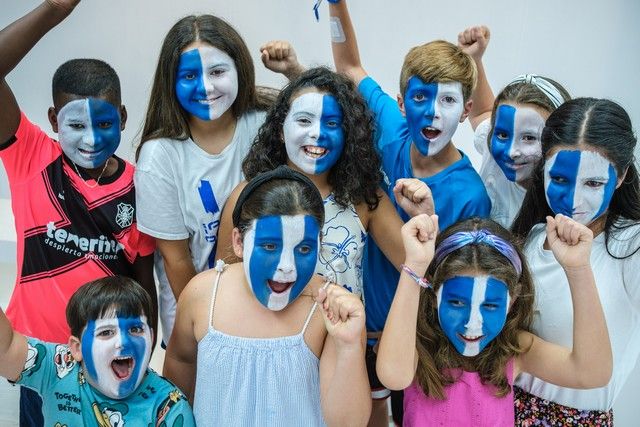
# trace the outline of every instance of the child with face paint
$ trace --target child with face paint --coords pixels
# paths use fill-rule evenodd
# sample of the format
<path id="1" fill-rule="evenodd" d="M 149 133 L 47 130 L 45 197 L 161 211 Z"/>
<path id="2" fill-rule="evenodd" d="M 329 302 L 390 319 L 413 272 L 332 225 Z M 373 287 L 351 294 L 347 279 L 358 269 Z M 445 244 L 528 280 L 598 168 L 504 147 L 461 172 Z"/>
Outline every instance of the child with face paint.
<path id="1" fill-rule="evenodd" d="M 562 103 L 570 99 L 569 94 L 560 84 L 546 77 L 530 74 L 519 76 L 512 80 L 495 98 L 488 83 L 482 59 L 490 38 L 489 28 L 483 26 L 469 27 L 458 35 L 458 45 L 473 58 L 478 69 L 478 84 L 472 95 L 473 105 L 468 119 L 475 132 L 474 146 L 482 156 L 482 164 L 479 172 L 491 200 L 491 218 L 505 227 L 510 227 L 522 204 L 533 170 L 542 156 L 540 139 L 545 120 Z"/>
<path id="2" fill-rule="evenodd" d="M 176 299 L 188 281 L 198 272 L 213 267 L 221 209 L 232 190 L 243 178 L 240 164 L 265 117 L 264 111 L 275 96 L 264 88 L 256 88 L 254 67 L 249 50 L 236 30 L 220 18 L 209 14 L 182 18 L 170 29 L 164 40 L 160 53 L 141 139 L 136 155 L 137 165 L 135 176 L 139 229 L 157 238 L 156 270 L 159 280 L 161 318 L 167 341 L 173 327 Z M 294 50 L 281 44 L 269 43 L 262 47 L 265 66 L 282 71 L 282 67 L 295 70 L 297 62 Z"/>
<path id="3" fill-rule="evenodd" d="M 390 389 L 405 389 L 404 426 L 514 426 L 513 380 L 527 373 L 558 385 L 580 389 L 605 385 L 611 376 L 612 355 L 607 329 L 589 260 L 593 234 L 588 228 L 562 215 L 547 216 L 546 234 L 553 256 L 565 271 L 573 307 L 573 342 L 563 347 L 546 341 L 528 332 L 533 316 L 533 282 L 519 248 L 512 243 L 510 233 L 491 220 L 475 218 L 457 223 L 438 236 L 438 217 L 422 215 L 410 220 L 402 229 L 407 257 L 380 343 L 377 365 L 378 378 Z"/>
<path id="4" fill-rule="evenodd" d="M 402 261 L 402 243 L 399 233 L 402 223 L 386 195 L 378 187 L 380 177 L 379 160 L 371 143 L 372 123 L 363 102 L 348 79 L 325 68 L 320 67 L 307 70 L 289 83 L 280 93 L 243 164 L 244 175 L 249 179 L 261 173 L 285 164 L 302 173 L 314 183 L 323 197 L 326 219 L 322 231 L 321 248 L 315 271 L 359 296 L 363 293 L 362 270 L 362 258 L 367 235 L 370 232 L 396 266 Z M 396 185 L 394 195 L 411 215 L 433 211 L 433 205 L 427 185 L 417 180 L 400 180 Z M 230 214 L 245 183 L 241 183 L 232 193 L 222 215 L 220 230 L 220 242 L 231 242 L 232 219 Z M 230 259 L 231 246 L 221 244 L 218 257 Z"/>
<path id="5" fill-rule="evenodd" d="M 0 308 L 0 375 L 15 383 L 30 388 L 43 397 L 44 425 L 51 426 L 145 426 L 152 425 L 181 426 L 195 426 L 192 411 L 186 398 L 178 388 L 148 368 L 153 342 L 154 331 L 147 319 L 154 310 L 150 295 L 134 280 L 121 276 L 110 276 L 87 283 L 73 294 L 66 309 L 66 315 L 72 334 L 67 344 L 56 344 L 25 336 L 13 330 L 4 313 Z"/>
<path id="6" fill-rule="evenodd" d="M 156 301 L 156 293 L 152 270 L 154 245 L 153 239 L 139 232 L 136 226 L 136 206 L 133 185 L 133 166 L 114 154 L 118 147 L 127 116 L 125 107 L 121 103 L 120 83 L 116 72 L 105 62 L 95 59 L 73 59 L 60 66 L 54 74 L 52 83 L 53 107 L 49 108 L 48 115 L 52 130 L 58 134 L 58 141 L 52 139 L 22 112 L 5 78 L 44 35 L 68 16 L 80 1 L 74 0 L 47 0 L 0 32 L 0 157 L 8 176 L 17 235 L 17 279 L 6 314 L 18 332 L 50 342 L 67 342 L 70 332 L 64 314 L 69 298 L 81 286 L 94 279 L 117 274 L 135 278 Z M 40 399 L 36 393 L 23 388 L 21 409 L 21 425 L 42 425 L 37 416 Z M 155 327 L 155 306 L 149 313 L 149 322 Z"/>
<path id="7" fill-rule="evenodd" d="M 233 212 L 233 250 L 243 262 L 230 265 L 219 262 L 216 268 L 199 274 L 186 287 L 179 299 L 175 328 L 168 347 L 164 373 L 186 391 L 194 403 L 194 412 L 198 426 L 247 425 L 364 425 L 369 415 L 368 385 L 364 363 L 364 307 L 357 296 L 336 285 L 331 285 L 314 273 L 325 215 L 322 198 L 314 184 L 302 174 L 282 166 L 254 177 L 242 191 Z"/>
<path id="8" fill-rule="evenodd" d="M 491 207 L 490 200 L 482 182 L 467 156 L 455 146 L 452 139 L 459 123 L 465 120 L 472 106 L 470 97 L 476 83 L 476 69 L 471 57 L 449 42 L 438 40 L 411 49 L 406 55 L 400 74 L 400 92 L 395 99 L 385 93 L 364 68 L 360 59 L 356 37 L 345 0 L 331 0 L 329 4 L 332 40 L 331 46 L 336 70 L 349 76 L 357 86 L 374 116 L 377 131 L 375 145 L 382 158 L 382 165 L 385 176 L 384 187 L 391 198 L 393 184 L 400 178 L 418 178 L 429 186 L 442 227 L 473 216 L 488 217 Z M 364 286 L 367 315 L 367 328 L 370 334 L 371 354 L 374 359 L 373 345 L 383 328 L 398 281 L 398 272 L 386 259 L 379 247 L 368 238 L 364 261 L 364 282 L 376 285 Z M 402 400 L 400 395 L 391 396 L 395 423 L 401 424 L 401 405 L 393 405 Z M 377 407 L 383 426 L 386 422 L 387 406 L 381 401 Z M 405 222 L 410 217 L 399 204 L 395 203 L 396 210 Z M 381 387 L 372 372 L 372 382 Z"/>
<path id="9" fill-rule="evenodd" d="M 633 315 L 640 307 L 640 188 L 634 156 L 636 140 L 628 114 L 616 103 L 604 99 L 580 98 L 565 103 L 549 116 L 542 134 L 542 162 L 537 168 L 520 212 L 514 223 L 514 231 L 523 237 L 528 235 L 525 253 L 536 282 L 536 308 L 539 313 L 533 324 L 533 331 L 543 338 L 561 345 L 568 345 L 571 341 L 571 311 L 567 308 L 571 296 L 565 291 L 562 269 L 550 256 L 543 226 L 539 224 L 546 214 L 562 213 L 589 227 L 595 235 L 591 257 L 597 288 L 602 302 L 613 349 L 613 371 L 611 381 L 604 387 L 586 391 L 558 387 L 538 378 L 525 376 L 517 382 L 519 399 L 516 411 L 518 423 L 526 426 L 533 417 L 545 420 L 562 419 L 564 424 L 572 425 L 565 419 L 574 415 L 588 425 L 611 425 L 613 421 L 611 409 L 617 396 L 634 367 L 640 353 L 640 319 Z"/>

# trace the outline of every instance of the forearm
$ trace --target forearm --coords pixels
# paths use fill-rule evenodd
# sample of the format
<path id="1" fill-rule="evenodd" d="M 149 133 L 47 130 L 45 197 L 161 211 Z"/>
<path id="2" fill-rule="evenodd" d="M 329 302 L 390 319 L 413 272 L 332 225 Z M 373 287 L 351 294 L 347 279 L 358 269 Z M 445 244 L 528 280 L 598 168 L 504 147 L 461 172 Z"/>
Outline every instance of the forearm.
<path id="1" fill-rule="evenodd" d="M 151 299 L 153 312 L 148 314 L 149 316 L 149 322 L 154 331 L 158 331 L 157 327 L 158 319 L 158 299 L 154 276 L 153 275 L 153 254 L 146 256 L 138 257 L 134 263 L 134 278 L 148 293 Z M 154 347 L 157 336 L 157 332 L 154 336 Z"/>
<path id="2" fill-rule="evenodd" d="M 196 370 L 195 361 L 192 363 L 181 361 L 173 354 L 168 350 L 166 354 L 163 369 L 163 376 L 165 377 L 175 384 L 187 397 L 190 403 L 193 404 L 193 394 L 195 382 L 195 374 Z"/>
<path id="3" fill-rule="evenodd" d="M 0 376 L 12 381 L 17 380 L 25 364 L 27 351 L 26 338 L 20 334 L 14 331 L 3 310 L 0 307 Z"/>
<path id="4" fill-rule="evenodd" d="M 329 3 L 330 14 L 332 21 L 332 50 L 336 71 L 348 75 L 357 85 L 367 75 L 361 64 L 359 52 L 355 32 L 353 27 L 345 0 L 341 0 L 339 3 Z M 333 36 L 334 31 L 343 37 L 339 39 Z"/>
<path id="5" fill-rule="evenodd" d="M 370 390 L 365 361 L 364 339 L 363 342 L 347 348 L 337 348 L 335 369 L 328 388 L 322 398 L 323 415 L 328 426 L 351 426 L 366 425 L 371 411 L 371 403 Z"/>
<path id="6" fill-rule="evenodd" d="M 603 386 L 609 381 L 612 369 L 612 351 L 606 321 L 599 297 L 591 266 L 565 270 L 571 290 L 573 309 L 573 321 L 574 325 L 573 338 L 573 347 L 570 357 L 574 366 L 573 372 L 577 374 L 582 373 L 584 377 L 577 383 L 584 388 Z"/>
<path id="7" fill-rule="evenodd" d="M 475 130 L 481 121 L 489 117 L 492 110 L 495 97 L 488 81 L 482 59 L 475 60 L 477 66 L 478 76 L 477 84 L 471 98 L 473 102 L 469 118 L 472 128 Z"/>
<path id="8" fill-rule="evenodd" d="M 399 283 L 385 324 L 378 351 L 376 370 L 380 380 L 388 389 L 399 390 L 406 388 L 414 378 L 416 366 L 416 326 L 420 295 L 420 288 L 406 272 L 401 271 Z M 423 273 L 425 269 L 414 266 L 408 266 L 419 274 Z"/>
<path id="9" fill-rule="evenodd" d="M 54 6 L 45 1 L 26 15 L 11 24 L 0 31 L 0 77 L 4 78 L 24 57 L 44 35 L 68 16 L 70 12 Z"/>

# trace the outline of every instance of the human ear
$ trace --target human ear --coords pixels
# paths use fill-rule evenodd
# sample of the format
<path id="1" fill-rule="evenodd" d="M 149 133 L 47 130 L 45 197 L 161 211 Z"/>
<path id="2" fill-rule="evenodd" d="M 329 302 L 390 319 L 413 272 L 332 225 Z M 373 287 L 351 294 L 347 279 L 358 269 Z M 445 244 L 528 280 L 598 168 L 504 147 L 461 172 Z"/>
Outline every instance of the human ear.
<path id="1" fill-rule="evenodd" d="M 71 354 L 75 361 L 80 362 L 82 361 L 81 340 L 78 337 L 72 336 L 69 337 L 68 346 L 71 353 Z"/>
<path id="2" fill-rule="evenodd" d="M 243 254 L 243 239 L 242 235 L 240 231 L 237 227 L 234 227 L 232 231 L 232 244 L 234 253 L 238 258 L 242 258 Z"/>
<path id="3" fill-rule="evenodd" d="M 470 99 L 466 102 L 465 102 L 463 111 L 459 120 L 460 123 L 464 122 L 467 118 L 471 111 L 473 105 L 473 101 L 474 100 Z"/>
<path id="4" fill-rule="evenodd" d="M 624 172 L 618 179 L 615 188 L 617 189 L 621 186 L 624 181 L 626 177 L 626 175 L 628 171 L 628 167 L 627 167 Z"/>
<path id="5" fill-rule="evenodd" d="M 403 97 L 401 94 L 397 94 L 397 101 L 399 109 L 403 116 L 406 117 L 406 113 L 404 101 Z"/>
<path id="6" fill-rule="evenodd" d="M 58 133 L 58 125 L 57 116 L 56 112 L 55 107 L 49 107 L 47 114 L 49 122 L 50 122 L 53 132 Z"/>
<path id="7" fill-rule="evenodd" d="M 128 114 L 125 106 L 121 104 L 120 109 L 121 129 L 122 132 L 125 128 L 125 126 L 128 116 Z"/>

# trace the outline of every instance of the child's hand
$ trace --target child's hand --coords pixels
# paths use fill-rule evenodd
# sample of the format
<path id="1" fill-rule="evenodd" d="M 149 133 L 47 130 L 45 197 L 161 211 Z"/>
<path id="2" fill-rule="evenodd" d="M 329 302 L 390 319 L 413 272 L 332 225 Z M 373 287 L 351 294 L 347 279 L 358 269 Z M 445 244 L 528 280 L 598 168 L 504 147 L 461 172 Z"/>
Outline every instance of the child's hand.
<path id="1" fill-rule="evenodd" d="M 412 178 L 397 179 L 393 190 L 394 196 L 399 206 L 411 217 L 421 214 L 433 215 L 435 212 L 434 202 L 431 191 L 427 184 L 418 179 Z"/>
<path id="2" fill-rule="evenodd" d="M 271 41 L 260 47 L 262 62 L 266 68 L 274 72 L 283 74 L 288 77 L 293 77 L 303 71 L 302 67 L 299 63 L 293 46 L 287 41 L 275 40 L 277 41 Z"/>
<path id="3" fill-rule="evenodd" d="M 326 328 L 328 332 L 334 339 L 337 346 L 360 344 L 365 326 L 365 320 L 364 307 L 359 297 L 340 286 L 331 284 L 326 288 L 320 289 L 316 300 L 321 306 Z"/>
<path id="4" fill-rule="evenodd" d="M 547 216 L 547 223 L 546 230 L 548 243 L 555 257 L 564 269 L 571 268 L 573 269 L 590 265 L 590 258 L 593 235 L 592 231 L 587 227 L 562 214 L 557 214 L 555 217 Z"/>
<path id="5" fill-rule="evenodd" d="M 462 50 L 470 55 L 476 62 L 480 61 L 489 43 L 490 37 L 490 31 L 488 27 L 484 26 L 474 26 L 466 29 L 458 35 L 458 45 Z"/>
<path id="6" fill-rule="evenodd" d="M 417 274 L 422 276 L 433 259 L 435 247 L 435 241 L 438 231 L 438 215 L 431 215 L 422 214 L 412 218 L 402 227 L 401 232 L 406 255 L 406 259 L 405 264 Z"/>
<path id="7" fill-rule="evenodd" d="M 65 11 L 70 12 L 80 3 L 80 0 L 46 0 L 47 3 L 56 8 L 61 9 Z"/>

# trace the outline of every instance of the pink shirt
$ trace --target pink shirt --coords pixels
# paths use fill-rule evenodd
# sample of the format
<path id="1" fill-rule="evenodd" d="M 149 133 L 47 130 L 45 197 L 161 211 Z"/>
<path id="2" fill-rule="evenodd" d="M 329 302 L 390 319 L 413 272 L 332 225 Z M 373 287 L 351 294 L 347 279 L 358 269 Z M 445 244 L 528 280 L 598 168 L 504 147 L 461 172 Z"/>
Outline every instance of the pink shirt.
<path id="1" fill-rule="evenodd" d="M 513 391 L 501 398 L 495 396 L 493 385 L 483 385 L 477 372 L 463 372 L 456 382 L 445 388 L 446 400 L 441 400 L 425 396 L 419 385 L 415 382 L 404 391 L 404 426 L 415 426 L 498 427 L 514 425 L 514 414 Z M 506 371 L 509 384 L 513 383 L 513 358 L 507 364 Z"/>

